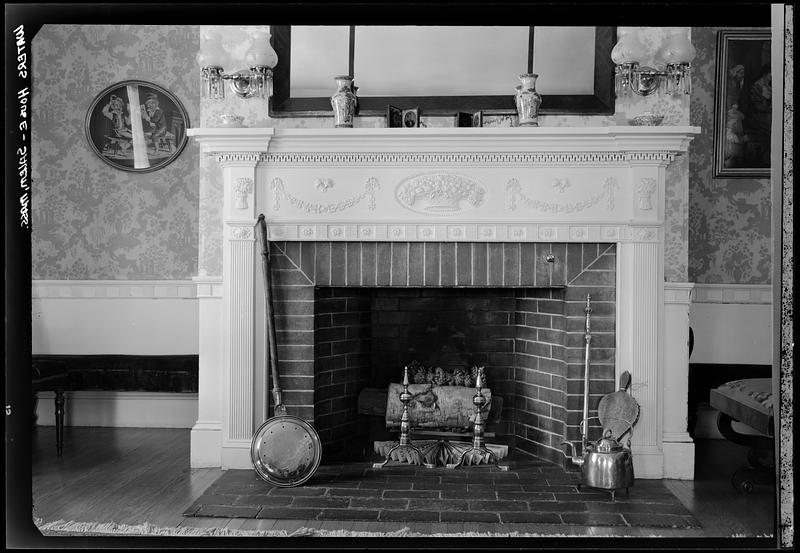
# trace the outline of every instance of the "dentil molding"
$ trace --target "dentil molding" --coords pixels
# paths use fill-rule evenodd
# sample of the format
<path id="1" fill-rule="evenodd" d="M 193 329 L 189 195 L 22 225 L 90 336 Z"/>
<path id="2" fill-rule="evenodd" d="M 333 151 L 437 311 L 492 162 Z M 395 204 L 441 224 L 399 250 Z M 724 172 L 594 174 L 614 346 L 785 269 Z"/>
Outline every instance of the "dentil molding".
<path id="1" fill-rule="evenodd" d="M 314 165 L 336 163 L 360 165 L 373 163 L 406 165 L 410 163 L 436 164 L 445 162 L 458 164 L 473 163 L 499 165 L 539 163 L 598 164 L 639 161 L 659 163 L 672 161 L 674 156 L 686 151 L 693 136 L 700 133 L 699 127 L 683 126 L 646 127 L 640 126 L 606 126 L 598 127 L 428 128 L 406 129 L 372 128 L 337 129 L 327 128 L 280 129 L 272 128 L 191 128 L 186 132 L 199 143 L 204 153 L 218 156 L 220 160 L 249 161 L 256 155 L 260 161 L 275 165 Z"/>

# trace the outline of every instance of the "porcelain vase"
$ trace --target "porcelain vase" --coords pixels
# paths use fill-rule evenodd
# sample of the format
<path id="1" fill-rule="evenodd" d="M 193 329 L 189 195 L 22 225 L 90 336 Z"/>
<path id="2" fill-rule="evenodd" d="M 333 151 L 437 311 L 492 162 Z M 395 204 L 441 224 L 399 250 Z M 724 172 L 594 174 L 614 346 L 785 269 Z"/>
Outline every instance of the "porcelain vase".
<path id="1" fill-rule="evenodd" d="M 335 80 L 337 87 L 337 92 L 331 96 L 331 104 L 334 114 L 334 122 L 336 128 L 352 128 L 355 114 L 357 107 L 357 97 L 353 90 L 353 78 L 349 76 L 336 76 Z"/>
<path id="2" fill-rule="evenodd" d="M 538 126 L 538 114 L 542 99 L 541 95 L 536 91 L 536 81 L 539 75 L 531 73 L 519 74 L 521 85 L 516 86 L 515 101 L 519 119 L 519 126 Z"/>

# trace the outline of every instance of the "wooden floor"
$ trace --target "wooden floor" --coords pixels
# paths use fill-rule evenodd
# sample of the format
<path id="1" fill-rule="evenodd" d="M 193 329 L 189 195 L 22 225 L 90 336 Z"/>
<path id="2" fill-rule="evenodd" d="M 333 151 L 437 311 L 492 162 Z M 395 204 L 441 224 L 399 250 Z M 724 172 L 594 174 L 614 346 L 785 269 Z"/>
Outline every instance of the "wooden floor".
<path id="1" fill-rule="evenodd" d="M 505 534 L 511 531 L 611 537 L 656 535 L 677 538 L 764 537 L 774 535 L 775 513 L 774 489 L 760 486 L 749 495 L 743 496 L 734 491 L 729 482 L 731 473 L 744 462 L 745 449 L 724 440 L 699 440 L 696 477 L 694 481 L 665 480 L 670 489 L 701 522 L 703 528 L 686 530 L 627 527 L 588 527 L 567 525 L 479 524 L 457 523 L 391 523 L 373 522 L 187 518 L 180 515 L 223 472 L 217 468 L 189 469 L 190 446 L 188 429 L 76 428 L 66 428 L 64 455 L 60 460 L 55 456 L 54 427 L 40 427 L 34 434 L 32 463 L 34 515 L 45 521 L 113 522 L 134 525 L 146 522 L 160 527 L 222 527 L 251 530 L 293 530 L 303 527 L 383 532 L 407 527 L 414 531 L 428 533 L 489 532 Z"/>

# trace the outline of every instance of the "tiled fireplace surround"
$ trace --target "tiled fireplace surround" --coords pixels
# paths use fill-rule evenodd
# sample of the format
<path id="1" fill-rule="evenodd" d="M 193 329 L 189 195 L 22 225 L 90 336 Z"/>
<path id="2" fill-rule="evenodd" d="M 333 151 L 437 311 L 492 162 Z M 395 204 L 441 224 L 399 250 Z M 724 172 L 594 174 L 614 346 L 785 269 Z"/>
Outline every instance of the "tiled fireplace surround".
<path id="1" fill-rule="evenodd" d="M 695 127 L 603 127 L 540 129 L 193 129 L 189 132 L 221 166 L 224 187 L 222 279 L 197 277 L 200 306 L 200 383 L 198 420 L 192 432 L 192 465 L 250 469 L 249 442 L 254 430 L 269 414 L 264 348 L 263 294 L 253 221 L 262 212 L 268 221 L 275 291 L 281 384 L 290 413 L 311 421 L 319 432 L 328 456 L 350 451 L 369 426 L 355 410 L 359 390 L 389 377 L 375 372 L 381 366 L 400 372 L 409 343 L 400 341 L 417 319 L 430 331 L 432 314 L 462 310 L 471 354 L 484 362 L 494 392 L 505 400 L 498 433 L 507 435 L 517 449 L 561 463 L 560 441 L 579 439 L 583 386 L 585 294 L 592 296 L 591 407 L 616 385 L 620 372 L 630 370 L 641 414 L 632 438 L 637 478 L 693 478 L 693 444 L 686 431 L 688 305 L 691 285 L 664 282 L 664 208 L 665 168 L 675 156 L 686 151 Z"/>

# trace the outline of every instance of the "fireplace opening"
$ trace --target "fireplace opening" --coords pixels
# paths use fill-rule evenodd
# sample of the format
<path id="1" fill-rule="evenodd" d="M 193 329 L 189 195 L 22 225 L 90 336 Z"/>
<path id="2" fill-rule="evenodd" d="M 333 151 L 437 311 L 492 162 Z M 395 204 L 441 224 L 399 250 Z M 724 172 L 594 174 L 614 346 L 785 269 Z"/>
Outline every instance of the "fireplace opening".
<path id="1" fill-rule="evenodd" d="M 384 402 L 389 384 L 402 382 L 403 367 L 420 365 L 430 368 L 442 369 L 431 382 L 419 371 L 408 375 L 412 383 L 445 383 L 444 376 L 482 367 L 495 404 L 503 407 L 491 417 L 486 430 L 495 441 L 554 462 L 560 460 L 560 443 L 565 437 L 575 440 L 579 420 L 569 414 L 580 410 L 582 389 L 582 357 L 584 305 L 577 301 L 566 303 L 567 288 L 400 288 L 317 287 L 315 295 L 315 377 L 314 400 L 315 425 L 330 456 L 342 457 L 371 451 L 371 443 L 392 438 L 386 427 L 385 412 L 377 402 Z M 592 393 L 598 396 L 613 390 L 613 357 L 609 364 L 592 366 Z M 592 337 L 599 349 L 613 348 L 613 333 L 602 332 Z M 474 387 L 474 377 L 466 382 Z M 374 399 L 364 399 L 371 392 Z"/>
<path id="2" fill-rule="evenodd" d="M 490 442 L 505 444 L 512 450 L 561 464 L 564 460 L 562 440 L 579 441 L 583 403 L 586 297 L 591 294 L 590 410 L 593 415 L 600 398 L 615 389 L 616 297 L 614 245 L 569 245 L 560 251 L 548 244 L 530 257 L 543 260 L 555 249 L 564 284 L 554 284 L 551 274 L 543 286 L 504 285 L 441 286 L 437 284 L 409 286 L 410 276 L 401 286 L 364 284 L 365 272 L 385 270 L 374 251 L 366 257 L 375 265 L 364 264 L 368 244 L 343 247 L 345 274 L 341 282 L 334 282 L 336 256 L 332 251 L 334 245 L 275 243 L 276 312 L 282 385 L 289 412 L 311 420 L 323 443 L 323 462 L 372 455 L 375 441 L 398 439 L 387 427 L 381 403 L 386 401 L 389 385 L 402 382 L 404 366 L 440 367 L 447 374 L 483 366 L 494 410 L 486 427 Z M 355 263 L 351 252 L 358 251 L 358 283 L 348 281 Z M 321 278 L 301 278 L 300 273 L 319 277 L 319 263 L 327 265 Z M 487 249 L 486 244 L 466 245 Z M 305 255 L 304 247 L 315 255 Z M 520 273 L 526 268 L 518 262 Z"/>

